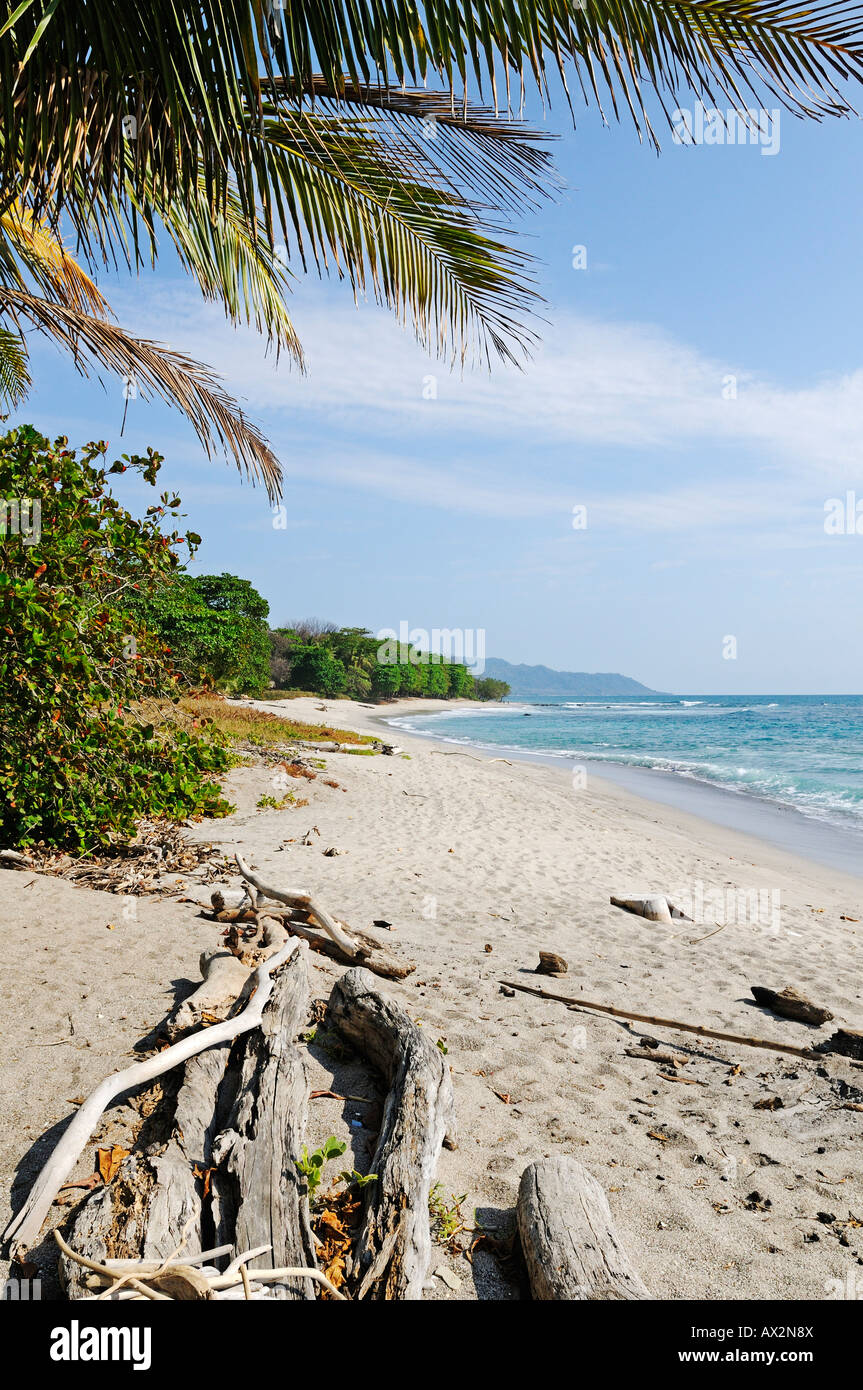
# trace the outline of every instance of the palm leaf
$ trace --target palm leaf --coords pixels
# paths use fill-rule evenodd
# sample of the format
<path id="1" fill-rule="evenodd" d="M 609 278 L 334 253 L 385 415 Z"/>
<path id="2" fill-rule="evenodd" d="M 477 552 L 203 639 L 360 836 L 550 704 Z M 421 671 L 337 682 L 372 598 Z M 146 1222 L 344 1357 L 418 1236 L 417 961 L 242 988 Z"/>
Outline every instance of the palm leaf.
<path id="1" fill-rule="evenodd" d="M 254 217 L 263 169 L 247 136 L 265 101 L 313 99 L 316 92 L 341 102 L 371 86 L 390 93 L 418 81 L 442 84 L 456 113 L 469 81 L 491 86 L 496 108 L 511 105 L 511 79 L 545 88 L 551 69 L 579 84 L 587 99 L 616 112 L 628 107 L 639 128 L 649 129 L 643 84 L 676 101 L 681 92 L 724 93 L 732 102 L 766 90 L 797 114 L 819 115 L 849 110 L 848 86 L 863 76 L 860 6 L 844 0 L 818 0 L 804 7 L 795 0 L 462 0 L 349 0 L 288 0 L 280 10 L 266 0 L 146 0 L 21 0 L 0 31 L 0 186 L 28 199 L 37 213 L 66 205 L 76 177 L 84 177 L 92 195 L 117 192 L 132 144 L 137 194 L 153 181 L 161 199 L 192 197 L 201 177 L 212 205 L 223 204 L 233 181 L 244 216 Z M 133 142 L 123 132 L 124 116 L 137 122 Z"/>
<path id="2" fill-rule="evenodd" d="M 39 287 L 52 297 L 74 309 L 100 317 L 110 317 L 110 308 L 94 282 L 65 248 L 61 239 L 50 227 L 36 219 L 28 209 L 17 204 L 0 213 L 0 241 L 5 243 L 0 252 L 0 276 L 11 273 L 11 279 L 23 287 L 25 281 L 14 259 L 31 275 Z"/>
<path id="3" fill-rule="evenodd" d="M 298 257 L 304 267 L 346 278 L 356 293 L 371 293 L 404 321 L 410 319 L 421 342 L 432 352 L 464 358 L 472 343 L 487 362 L 493 352 L 513 362 L 530 344 L 534 336 L 523 320 L 539 301 L 527 277 L 529 259 L 495 236 L 496 230 L 444 175 L 422 142 L 381 141 L 378 120 L 296 112 L 271 120 L 265 112 L 261 143 L 266 159 L 273 213 L 289 254 Z"/>
<path id="4" fill-rule="evenodd" d="M 45 300 L 24 291 L 0 287 L 0 310 L 19 326 L 22 319 L 74 354 L 76 365 L 83 374 L 89 375 L 89 359 L 117 375 L 135 383 L 146 397 L 149 392 L 181 410 L 188 417 L 209 457 L 217 445 L 237 460 L 250 478 L 262 480 L 272 501 L 280 496 L 281 468 L 269 445 L 233 399 L 222 388 L 216 375 L 201 363 L 151 341 L 135 338 L 114 324 L 59 303 Z"/>
<path id="5" fill-rule="evenodd" d="M 27 362 L 27 355 L 25 343 L 19 335 L 0 326 L 0 399 L 11 408 L 17 405 L 26 395 L 31 383 Z"/>

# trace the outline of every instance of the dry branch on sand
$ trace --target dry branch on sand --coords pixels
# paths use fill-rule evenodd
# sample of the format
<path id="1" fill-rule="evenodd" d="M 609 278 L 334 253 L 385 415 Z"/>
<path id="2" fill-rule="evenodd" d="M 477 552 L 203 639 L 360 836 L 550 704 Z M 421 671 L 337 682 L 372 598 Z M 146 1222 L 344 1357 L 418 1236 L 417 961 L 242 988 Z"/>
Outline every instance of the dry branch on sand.
<path id="1" fill-rule="evenodd" d="M 263 899 L 269 898 L 284 905 L 284 909 L 277 913 L 271 908 L 266 909 L 268 916 L 277 916 L 290 934 L 301 936 L 314 949 L 345 964 L 362 966 L 383 977 L 401 980 L 416 969 L 414 962 L 401 960 L 382 947 L 376 939 L 367 933 L 353 931 L 326 911 L 309 894 L 270 886 L 254 873 L 238 853 L 236 862 L 247 885 L 247 893 L 253 890 L 259 911 Z M 233 914 L 247 920 L 249 915 L 240 905 Z"/>

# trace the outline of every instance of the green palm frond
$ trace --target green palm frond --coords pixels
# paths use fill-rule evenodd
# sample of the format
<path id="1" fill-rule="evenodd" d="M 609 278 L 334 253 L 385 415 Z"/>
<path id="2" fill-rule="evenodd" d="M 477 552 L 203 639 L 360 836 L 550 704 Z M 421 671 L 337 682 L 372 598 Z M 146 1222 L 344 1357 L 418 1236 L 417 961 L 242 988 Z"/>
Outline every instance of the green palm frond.
<path id="1" fill-rule="evenodd" d="M 31 384 L 25 343 L 19 335 L 0 326 L 0 401 L 9 408 L 16 406 L 26 396 Z"/>
<path id="2" fill-rule="evenodd" d="M 149 179 L 158 186 L 160 200 L 192 194 L 202 176 L 211 203 L 223 202 L 233 179 L 244 215 L 253 216 L 261 171 L 247 136 L 267 100 L 294 103 L 326 94 L 345 103 L 367 86 L 397 93 L 401 86 L 430 81 L 446 89 L 456 115 L 469 81 L 493 91 L 495 108 L 519 104 L 526 80 L 545 90 L 548 72 L 557 70 L 592 102 L 629 109 L 640 128 L 646 123 L 645 83 L 675 101 L 682 91 L 721 92 L 733 100 L 765 89 L 796 113 L 818 115 L 848 110 L 847 86 L 863 76 L 860 7 L 846 0 L 691 0 L 437 0 L 288 0 L 280 8 L 270 0 L 63 0 L 7 0 L 9 16 L 0 32 L 0 181 L 5 188 L 22 176 L 21 192 L 36 209 L 65 203 L 75 177 L 83 174 L 92 190 L 117 191 L 131 145 L 139 195 Z M 131 141 L 123 118 L 136 123 Z"/>
<path id="3" fill-rule="evenodd" d="M 402 321 L 410 320 L 420 341 L 431 351 L 464 359 L 472 342 L 486 361 L 493 353 L 512 361 L 531 344 L 533 334 L 523 321 L 539 300 L 529 284 L 529 258 L 506 244 L 493 228 L 440 171 L 433 154 L 419 143 L 380 138 L 379 120 L 300 112 L 264 119 L 262 136 L 274 222 L 280 229 L 288 255 L 320 273 L 332 273 L 348 281 L 355 293 L 369 293 L 395 311 Z"/>
<path id="4" fill-rule="evenodd" d="M 0 313 L 12 319 L 18 327 L 23 320 L 73 354 L 77 368 L 86 376 L 95 363 L 140 388 L 143 395 L 153 394 L 179 409 L 188 417 L 209 457 L 217 445 L 237 460 L 251 479 L 263 481 L 271 500 L 279 499 L 282 470 L 265 439 L 232 398 L 223 390 L 215 373 L 201 363 L 152 341 L 136 338 L 113 323 L 20 290 L 0 287 Z"/>
<path id="5" fill-rule="evenodd" d="M 224 205 L 215 209 L 209 203 L 202 177 L 196 186 L 194 198 L 161 202 L 151 187 L 147 202 L 140 201 L 132 188 L 128 190 L 131 202 L 155 237 L 157 219 L 164 225 L 186 270 L 195 278 L 206 300 L 222 302 L 229 319 L 236 324 L 252 324 L 274 346 L 277 354 L 284 349 L 302 369 L 304 365 L 303 350 L 285 302 L 293 282 L 281 244 L 272 245 L 266 228 L 261 223 L 249 224 L 233 189 L 229 189 Z"/>

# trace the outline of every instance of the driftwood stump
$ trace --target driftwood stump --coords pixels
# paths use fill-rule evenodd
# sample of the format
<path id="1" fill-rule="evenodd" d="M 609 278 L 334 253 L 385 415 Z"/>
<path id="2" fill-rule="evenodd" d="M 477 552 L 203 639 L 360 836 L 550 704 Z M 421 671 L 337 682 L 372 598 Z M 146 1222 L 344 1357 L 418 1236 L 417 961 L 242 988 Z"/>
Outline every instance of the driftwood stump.
<path id="1" fill-rule="evenodd" d="M 532 1163 L 522 1174 L 517 1207 L 518 1230 L 534 1299 L 576 1301 L 644 1300 L 652 1298 L 623 1249 L 613 1223 L 608 1202 L 599 1184 L 576 1159 L 563 1156 Z"/>
<path id="2" fill-rule="evenodd" d="M 444 1140 L 454 1147 L 454 1103 L 449 1070 L 439 1049 L 414 1023 L 402 1007 L 379 992 L 374 977 L 365 969 L 353 968 L 334 985 L 327 1010 L 327 1021 L 383 1075 L 389 1089 L 384 1109 L 378 1145 L 370 1167 L 378 1179 L 367 1190 L 363 1222 L 351 1272 L 359 1276 L 358 1298 L 420 1300 L 431 1262 L 431 1240 L 428 1203 L 434 1169 Z"/>
<path id="3" fill-rule="evenodd" d="M 293 1041 L 306 1020 L 308 1005 L 308 977 L 305 953 L 301 953 L 302 968 L 283 972 L 259 1029 L 244 1039 L 243 1056 L 237 1059 L 237 1089 L 226 1124 L 213 1144 L 212 1206 L 215 1244 L 233 1242 L 236 1252 L 271 1244 L 272 1250 L 249 1263 L 249 1269 L 316 1265 L 305 1185 L 293 1161 L 300 1156 L 308 1105 L 308 1083 L 305 1060 Z M 273 1296 L 284 1299 L 315 1298 L 311 1279 L 273 1288 Z"/>
<path id="4" fill-rule="evenodd" d="M 788 987 L 779 992 L 764 986 L 751 986 L 751 991 L 756 1002 L 782 1017 L 812 1025 L 819 1026 L 833 1019 L 834 1015 L 826 1008 L 814 1004 L 792 987 Z"/>
<path id="5" fill-rule="evenodd" d="M 304 1056 L 293 1040 L 306 1018 L 308 1002 L 307 951 L 300 945 L 277 973 L 258 1028 L 188 1058 L 173 1106 L 166 1096 L 148 1124 L 152 1133 L 162 1128 L 161 1140 L 126 1158 L 113 1182 L 94 1191 L 77 1214 L 68 1241 L 76 1252 L 101 1263 L 115 1259 L 160 1260 L 178 1253 L 190 1258 L 215 1244 L 231 1244 L 235 1253 L 270 1244 L 274 1249 L 251 1263 L 259 1268 L 315 1267 L 305 1194 L 292 1159 L 299 1156 L 307 1099 Z M 60 1261 L 61 1275 L 70 1299 L 92 1296 L 86 1271 L 65 1256 Z M 273 1285 L 268 1296 L 287 1299 L 313 1297 L 309 1279 Z"/>

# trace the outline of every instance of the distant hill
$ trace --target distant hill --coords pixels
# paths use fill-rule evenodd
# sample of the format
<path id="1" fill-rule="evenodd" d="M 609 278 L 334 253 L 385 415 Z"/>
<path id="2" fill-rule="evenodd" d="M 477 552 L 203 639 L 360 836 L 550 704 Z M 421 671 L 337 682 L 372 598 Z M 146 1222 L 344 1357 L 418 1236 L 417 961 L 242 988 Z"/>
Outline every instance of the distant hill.
<path id="1" fill-rule="evenodd" d="M 559 671 L 540 665 L 512 664 L 502 659 L 489 658 L 485 661 L 483 675 L 505 681 L 510 685 L 512 695 L 518 697 L 571 696 L 577 698 L 593 696 L 604 697 L 629 695 L 634 696 L 652 696 L 665 693 L 655 691 L 633 679 L 616 673 L 592 673 Z"/>

